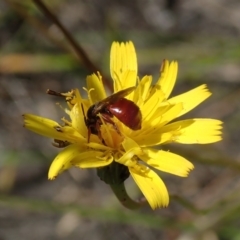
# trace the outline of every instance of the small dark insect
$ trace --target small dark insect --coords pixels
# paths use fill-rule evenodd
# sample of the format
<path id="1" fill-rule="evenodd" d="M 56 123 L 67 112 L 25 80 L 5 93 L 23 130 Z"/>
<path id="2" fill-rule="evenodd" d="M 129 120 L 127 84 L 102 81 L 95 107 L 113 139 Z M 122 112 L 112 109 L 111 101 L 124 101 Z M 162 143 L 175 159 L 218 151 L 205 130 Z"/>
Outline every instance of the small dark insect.
<path id="1" fill-rule="evenodd" d="M 69 142 L 61 140 L 55 139 L 54 138 L 54 142 L 51 144 L 55 147 L 60 148 L 64 148 L 70 144 Z"/>
<path id="2" fill-rule="evenodd" d="M 124 97 L 131 93 L 136 87 L 132 87 L 125 89 L 114 94 L 96 103 L 89 108 L 87 112 L 87 116 L 86 117 L 82 105 L 82 109 L 84 114 L 84 120 L 86 125 L 88 129 L 88 142 L 91 134 L 99 135 L 97 136 L 102 140 L 100 132 L 100 126 L 103 124 L 98 114 L 101 114 L 102 119 L 107 123 L 111 123 L 116 130 L 120 135 L 120 133 L 117 126 L 112 119 L 114 116 L 126 126 L 133 130 L 137 130 L 141 129 L 142 114 L 138 106 L 133 102 L 125 98 Z"/>

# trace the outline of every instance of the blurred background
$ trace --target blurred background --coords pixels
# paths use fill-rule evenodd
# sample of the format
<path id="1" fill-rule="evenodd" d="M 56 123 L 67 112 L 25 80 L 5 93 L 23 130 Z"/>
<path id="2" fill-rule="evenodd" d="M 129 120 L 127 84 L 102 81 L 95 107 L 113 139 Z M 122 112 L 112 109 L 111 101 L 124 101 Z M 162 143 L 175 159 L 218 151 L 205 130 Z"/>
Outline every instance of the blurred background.
<path id="1" fill-rule="evenodd" d="M 63 104 L 58 98 L 45 94 L 48 88 L 61 92 L 85 86 L 86 76 L 94 71 L 94 68 L 78 57 L 66 39 L 50 18 L 30 0 L 0 0 L 0 9 L 0 165 L 0 240 L 85 239 L 120 239 L 133 240 L 137 239 L 196 240 L 240 240 L 240 147 L 240 127 L 240 87 L 240 2 L 236 0 L 193 1 L 189 0 L 137 0 L 129 1 L 91 0 L 87 1 L 73 0 L 59 0 L 45 1 L 48 7 L 82 47 L 91 61 L 105 76 L 109 78 L 109 52 L 112 41 L 133 41 L 137 51 L 139 67 L 139 76 L 152 75 L 157 80 L 162 59 L 177 60 L 179 64 L 178 80 L 172 96 L 206 83 L 213 95 L 184 118 L 199 117 L 216 118 L 224 121 L 224 140 L 218 143 L 207 145 L 168 145 L 163 148 L 172 151 L 185 157 L 194 163 L 195 167 L 188 178 L 180 178 L 169 174 L 159 173 L 166 184 L 171 196 L 169 208 L 153 211 L 147 208 L 133 212 L 122 207 L 106 184 L 97 177 L 95 170 L 86 170 L 72 169 L 62 174 L 54 181 L 47 181 L 47 173 L 51 162 L 59 150 L 51 145 L 52 140 L 37 135 L 23 128 L 22 113 L 32 113 L 59 121 L 65 114 L 56 102 Z M 129 193 L 134 199 L 142 196 L 134 183 L 130 178 L 126 183 Z"/>

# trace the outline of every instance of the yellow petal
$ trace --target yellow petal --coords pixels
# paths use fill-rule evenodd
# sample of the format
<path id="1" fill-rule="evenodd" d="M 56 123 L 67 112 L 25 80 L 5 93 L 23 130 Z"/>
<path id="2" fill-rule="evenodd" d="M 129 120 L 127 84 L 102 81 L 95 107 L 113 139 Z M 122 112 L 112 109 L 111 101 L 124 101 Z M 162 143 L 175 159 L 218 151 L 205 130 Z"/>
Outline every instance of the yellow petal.
<path id="1" fill-rule="evenodd" d="M 171 93 L 176 81 L 177 74 L 178 70 L 178 63 L 174 61 L 173 61 L 169 64 L 168 60 L 164 60 L 161 67 L 160 77 L 157 83 L 158 86 L 159 84 L 161 88 L 165 95 L 165 99 L 167 99 Z"/>
<path id="2" fill-rule="evenodd" d="M 175 118 L 176 114 L 173 113 L 176 111 L 177 111 L 177 113 L 182 110 L 182 106 L 181 102 L 178 106 L 177 104 L 173 105 L 167 104 L 162 106 L 162 105 L 156 109 L 154 113 L 150 115 L 149 114 L 150 118 L 145 118 L 145 122 L 144 120 L 142 124 L 142 129 L 145 130 L 147 130 L 149 132 L 150 129 L 155 131 L 155 130 L 163 125 L 165 125 L 168 121 L 167 122 L 163 119 L 167 119 L 169 115 L 174 115 L 170 118 Z M 162 122 L 164 123 L 161 123 Z"/>
<path id="3" fill-rule="evenodd" d="M 122 145 L 125 151 L 128 151 L 135 148 L 139 148 L 139 146 L 133 139 L 126 137 L 125 137 L 122 143 Z"/>
<path id="4" fill-rule="evenodd" d="M 148 120 L 155 112 L 159 107 L 164 97 L 164 95 L 160 89 L 156 89 L 149 97 L 142 107 L 141 108 L 142 115 L 143 119 L 143 122 Z"/>
<path id="5" fill-rule="evenodd" d="M 135 71 L 127 70 L 123 73 L 121 80 L 121 85 L 120 89 L 123 89 L 128 88 L 134 86 L 136 85 L 132 85 L 136 83 L 137 76 Z M 126 96 L 127 99 L 132 100 L 134 95 L 134 93 L 132 92 Z"/>
<path id="6" fill-rule="evenodd" d="M 142 155 L 146 154 L 143 149 L 146 149 L 142 147 L 150 146 L 154 146 L 159 145 L 161 142 L 170 141 L 168 140 L 172 138 L 169 136 L 173 136 L 169 133 L 165 133 L 167 134 L 162 134 L 162 137 L 160 134 L 152 135 L 143 135 L 145 136 L 140 135 L 139 137 L 135 139 L 136 141 L 136 143 L 133 139 L 125 137 L 124 141 L 122 143 L 123 149 L 124 147 L 125 152 L 117 161 L 122 164 L 130 166 L 130 162 L 129 165 L 127 164 L 128 160 L 132 158 L 135 155 L 137 155 L 140 159 Z"/>
<path id="7" fill-rule="evenodd" d="M 221 140 L 222 139 L 221 134 L 222 136 L 221 128 L 222 130 L 222 122 L 218 120 L 212 119 L 190 119 L 186 120 L 180 121 L 164 126 L 161 130 L 163 132 L 172 132 L 174 136 L 173 141 L 174 142 L 189 144 L 194 144 L 192 143 L 200 144 L 204 144 L 216 142 Z"/>
<path id="8" fill-rule="evenodd" d="M 166 207 L 169 203 L 169 197 L 168 192 L 165 185 L 158 175 L 155 172 L 148 168 L 144 173 L 142 173 L 138 171 L 134 168 L 129 168 L 130 173 L 136 183 L 149 203 L 152 209 L 155 209 L 159 207 Z"/>
<path id="9" fill-rule="evenodd" d="M 57 176 L 65 170 L 73 166 L 71 162 L 83 149 L 78 146 L 79 145 L 72 144 L 61 151 L 56 157 L 53 161 L 50 167 L 48 174 L 48 178 L 51 180 L 55 179 Z"/>
<path id="10" fill-rule="evenodd" d="M 168 110 L 161 116 L 159 124 L 155 127 L 159 129 L 161 128 L 161 127 L 165 125 L 171 121 L 177 117 L 175 116 L 179 116 L 177 115 L 182 111 L 183 107 L 182 103 L 178 103 L 178 104 L 171 106 L 172 107 Z"/>
<path id="11" fill-rule="evenodd" d="M 81 144 L 86 143 L 86 138 L 84 137 L 77 131 L 72 127 L 70 126 L 66 126 L 62 127 L 57 129 L 59 130 L 62 135 L 63 140 L 64 140 L 68 141 L 72 143 L 76 143 Z M 61 140 L 60 138 L 59 140 Z"/>
<path id="12" fill-rule="evenodd" d="M 133 149 L 126 151 L 120 158 L 116 159 L 115 160 L 115 161 L 128 167 L 132 167 L 132 166 L 136 165 L 137 161 L 136 158 L 133 157 L 136 155 L 141 155 L 142 153 L 142 152 L 141 148 L 133 148 Z"/>
<path id="13" fill-rule="evenodd" d="M 128 167 L 132 167 L 132 166 L 136 165 L 137 161 L 137 158 L 133 156 L 137 155 L 141 155 L 143 154 L 142 150 L 136 142 L 132 139 L 126 137 L 122 144 L 123 147 L 125 151 L 120 158 L 116 158 L 115 161 Z"/>
<path id="14" fill-rule="evenodd" d="M 83 112 L 80 101 L 79 103 L 78 101 L 71 110 L 70 112 L 70 116 L 72 123 L 72 127 L 76 129 L 82 136 L 87 136 L 88 132 L 88 130 L 85 124 Z"/>
<path id="15" fill-rule="evenodd" d="M 137 135 L 134 136 L 134 138 L 138 144 L 139 146 L 143 147 L 150 146 L 154 146 L 165 143 L 171 141 L 173 137 L 173 133 L 169 132 L 170 133 L 166 132 L 167 133 L 161 133 L 163 134 L 157 133 L 147 133 L 143 134 L 141 133 Z"/>
<path id="16" fill-rule="evenodd" d="M 182 177 L 186 177 L 188 175 L 189 171 L 193 169 L 194 168 L 193 164 L 184 158 L 178 155 L 173 153 L 160 150 L 152 149 L 144 149 L 143 151 L 145 154 L 139 157 L 144 161 L 150 166 L 162 171 L 177 175 Z"/>
<path id="17" fill-rule="evenodd" d="M 55 128 L 60 126 L 58 123 L 52 120 L 35 115 L 31 114 L 25 114 L 23 115 L 24 121 L 24 127 L 38 134 L 48 137 L 53 138 L 57 138 L 58 135 L 60 135 L 56 130 Z"/>
<path id="18" fill-rule="evenodd" d="M 207 86 L 208 85 L 204 84 L 183 94 L 179 95 L 168 100 L 169 103 L 171 104 L 175 104 L 181 102 L 182 102 L 183 106 L 183 108 L 181 112 L 179 113 L 178 117 L 188 112 L 194 108 L 209 97 L 211 94 L 209 90 L 208 91 Z"/>
<path id="19" fill-rule="evenodd" d="M 144 76 L 138 85 L 134 93 L 134 97 L 133 100 L 140 108 L 149 96 L 149 94 L 151 87 L 152 80 L 152 76 Z"/>
<path id="20" fill-rule="evenodd" d="M 98 72 L 98 76 L 95 74 L 93 74 L 89 76 L 87 76 L 87 86 L 88 90 L 93 89 L 93 90 L 89 93 L 93 102 L 93 103 L 98 102 L 106 98 L 106 93 L 103 84 L 101 75 Z"/>
<path id="21" fill-rule="evenodd" d="M 117 92 L 123 89 L 130 87 L 135 86 L 137 77 L 137 59 L 135 49 L 133 44 L 130 40 L 130 42 L 124 43 L 113 42 L 111 49 L 110 56 L 110 70 L 111 76 L 114 81 L 114 92 Z M 123 80 L 123 75 L 127 70 L 133 71 L 135 75 L 130 78 L 124 78 Z"/>
<path id="22" fill-rule="evenodd" d="M 143 124 L 143 128 L 140 134 L 142 135 L 143 134 L 147 133 L 152 135 L 155 134 L 159 134 L 163 133 L 162 128 L 165 125 L 171 121 L 176 118 L 177 115 L 181 112 L 183 107 L 181 102 L 177 104 L 173 105 L 164 105 L 163 107 L 159 107 L 148 121 Z M 161 137 L 160 135 L 158 139 L 162 138 Z M 158 116 L 155 114 L 156 113 L 160 116 Z M 163 132 L 168 132 L 166 131 L 165 131 Z"/>
<path id="23" fill-rule="evenodd" d="M 77 155 L 77 157 L 72 160 L 72 164 L 77 167 L 82 168 L 93 168 L 102 167 L 111 164 L 111 163 L 113 160 L 113 156 L 110 154 L 103 154 L 103 152 L 97 151 L 87 151 Z"/>
<path id="24" fill-rule="evenodd" d="M 107 146 L 103 145 L 99 140 L 99 143 L 95 142 L 90 142 L 87 144 L 85 145 L 89 148 L 92 148 L 93 149 L 105 151 L 106 150 L 111 150 L 111 148 Z"/>
<path id="25" fill-rule="evenodd" d="M 66 141 L 73 143 L 78 142 L 86 142 L 86 139 L 80 134 L 71 127 L 67 126 L 62 127 L 56 122 L 52 120 L 38 116 L 30 114 L 25 114 L 23 115 L 24 119 L 24 127 L 38 134 L 51 138 Z"/>
<path id="26" fill-rule="evenodd" d="M 35 115 L 31 114 L 25 114 L 23 115 L 24 121 L 24 127 L 38 134 L 51 138 L 53 138 L 61 140 L 65 140 L 62 136 L 62 134 L 56 130 L 56 128 L 61 127 L 58 123 L 52 120 Z"/>

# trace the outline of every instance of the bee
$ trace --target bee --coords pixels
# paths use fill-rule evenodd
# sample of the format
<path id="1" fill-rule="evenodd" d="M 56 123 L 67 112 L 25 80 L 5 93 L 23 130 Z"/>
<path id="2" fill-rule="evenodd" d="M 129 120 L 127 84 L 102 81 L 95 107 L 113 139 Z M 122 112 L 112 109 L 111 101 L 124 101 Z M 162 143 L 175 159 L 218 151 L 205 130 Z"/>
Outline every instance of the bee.
<path id="1" fill-rule="evenodd" d="M 116 124 L 111 118 L 115 117 L 126 126 L 133 130 L 137 130 L 141 129 L 142 117 L 141 111 L 137 105 L 132 101 L 125 98 L 124 97 L 130 94 L 136 87 L 131 87 L 120 91 L 90 106 L 87 112 L 86 117 L 82 106 L 83 111 L 85 124 L 88 129 L 88 142 L 91 134 L 98 135 L 101 140 L 100 127 L 103 123 L 102 120 L 107 123 L 112 124 L 116 131 L 120 134 Z M 100 119 L 99 114 L 102 114 Z"/>

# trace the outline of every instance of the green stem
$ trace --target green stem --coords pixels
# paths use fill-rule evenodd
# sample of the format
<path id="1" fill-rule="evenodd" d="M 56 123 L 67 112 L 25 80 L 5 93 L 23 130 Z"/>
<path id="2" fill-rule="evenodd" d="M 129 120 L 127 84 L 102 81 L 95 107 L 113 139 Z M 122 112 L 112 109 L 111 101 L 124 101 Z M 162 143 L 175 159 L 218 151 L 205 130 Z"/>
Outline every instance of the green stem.
<path id="1" fill-rule="evenodd" d="M 124 183 L 119 183 L 121 184 L 110 184 L 111 188 L 120 202 L 121 202 L 123 206 L 131 210 L 139 209 L 141 207 L 145 206 L 147 202 L 145 198 L 138 201 L 134 201 L 134 200 L 130 198 L 126 191 L 126 189 Z"/>

